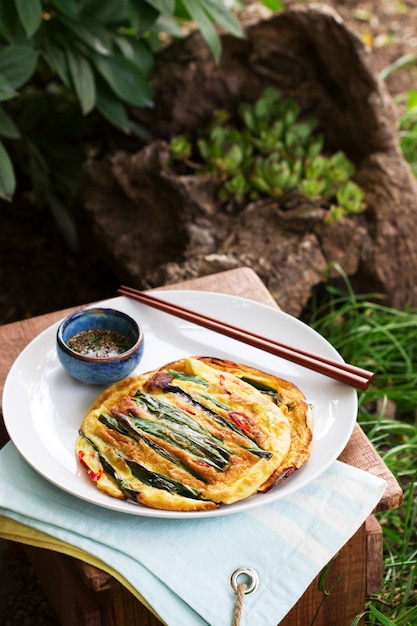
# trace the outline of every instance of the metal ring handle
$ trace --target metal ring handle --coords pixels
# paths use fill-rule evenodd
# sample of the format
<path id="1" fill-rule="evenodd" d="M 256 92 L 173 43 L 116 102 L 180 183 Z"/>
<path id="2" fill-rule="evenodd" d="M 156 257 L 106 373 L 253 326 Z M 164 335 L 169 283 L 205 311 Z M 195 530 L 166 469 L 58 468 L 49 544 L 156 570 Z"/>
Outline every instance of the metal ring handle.
<path id="1" fill-rule="evenodd" d="M 233 571 L 230 577 L 230 584 L 233 591 L 237 594 L 238 588 L 238 580 L 239 576 L 243 576 L 248 577 L 249 581 L 245 590 L 244 593 L 246 595 L 253 593 L 257 588 L 259 584 L 259 579 L 258 575 L 255 571 L 250 568 L 244 567 L 240 567 Z"/>

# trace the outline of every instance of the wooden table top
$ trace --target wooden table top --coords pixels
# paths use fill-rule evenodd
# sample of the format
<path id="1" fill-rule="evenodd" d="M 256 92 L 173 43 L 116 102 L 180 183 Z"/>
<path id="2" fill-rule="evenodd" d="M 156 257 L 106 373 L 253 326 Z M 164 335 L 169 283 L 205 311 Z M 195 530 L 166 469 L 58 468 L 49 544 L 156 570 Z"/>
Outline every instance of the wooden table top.
<path id="1" fill-rule="evenodd" d="M 256 274 L 249 268 L 240 268 L 167 286 L 168 289 L 182 289 L 208 291 L 245 297 L 272 306 L 278 306 L 265 286 Z M 387 486 L 385 493 L 374 512 L 396 508 L 400 506 L 402 499 L 402 491 L 396 480 L 365 435 L 360 427 L 356 424 L 351 438 L 339 459 L 344 462 L 374 474 L 386 480 Z M 0 395 L 2 396 L 4 383 L 10 368 L 14 361 L 25 346 L 44 329 L 73 311 L 83 307 L 79 306 L 50 313 L 1 326 L 0 331 L 1 356 L 0 363 Z M 0 447 L 9 439 L 2 420 L 0 420 Z"/>

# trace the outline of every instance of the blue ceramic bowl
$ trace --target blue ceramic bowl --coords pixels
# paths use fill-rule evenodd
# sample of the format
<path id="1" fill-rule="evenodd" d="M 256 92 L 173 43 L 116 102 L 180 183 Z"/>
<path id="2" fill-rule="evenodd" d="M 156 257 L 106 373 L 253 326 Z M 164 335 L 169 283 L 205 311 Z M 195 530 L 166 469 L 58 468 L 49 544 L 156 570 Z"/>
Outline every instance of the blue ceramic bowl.
<path id="1" fill-rule="evenodd" d="M 62 365 L 69 374 L 76 379 L 89 384 L 108 385 L 127 377 L 141 360 L 144 347 L 144 337 L 142 328 L 134 319 L 122 312 L 112 309 L 100 308 L 82 309 L 70 315 L 61 322 L 57 331 L 56 343 L 58 356 Z"/>

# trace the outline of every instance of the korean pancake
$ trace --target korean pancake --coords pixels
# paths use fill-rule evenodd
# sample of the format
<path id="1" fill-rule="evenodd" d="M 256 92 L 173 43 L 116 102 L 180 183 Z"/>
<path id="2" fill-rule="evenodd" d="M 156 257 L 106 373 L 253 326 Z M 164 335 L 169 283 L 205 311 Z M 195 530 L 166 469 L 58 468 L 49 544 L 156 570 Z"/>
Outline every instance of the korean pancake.
<path id="1" fill-rule="evenodd" d="M 85 415 L 76 444 L 78 459 L 97 488 L 116 498 L 125 499 L 153 508 L 180 511 L 194 511 L 209 510 L 241 500 L 258 492 L 264 492 L 287 477 L 307 461 L 311 451 L 313 428 L 310 408 L 302 392 L 292 383 L 248 366 L 213 357 L 189 357 L 165 365 L 157 370 L 119 381 L 102 392 Z"/>

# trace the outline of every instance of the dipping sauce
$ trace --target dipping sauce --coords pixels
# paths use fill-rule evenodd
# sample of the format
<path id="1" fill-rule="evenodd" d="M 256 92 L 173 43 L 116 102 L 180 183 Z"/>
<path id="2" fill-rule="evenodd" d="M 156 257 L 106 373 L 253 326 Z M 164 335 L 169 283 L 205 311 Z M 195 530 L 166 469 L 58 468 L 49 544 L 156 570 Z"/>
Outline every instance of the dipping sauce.
<path id="1" fill-rule="evenodd" d="M 67 344 L 70 349 L 84 356 L 92 358 L 109 358 L 118 356 L 130 348 L 132 344 L 128 337 L 119 332 L 105 329 L 89 329 L 75 334 L 67 340 Z"/>

